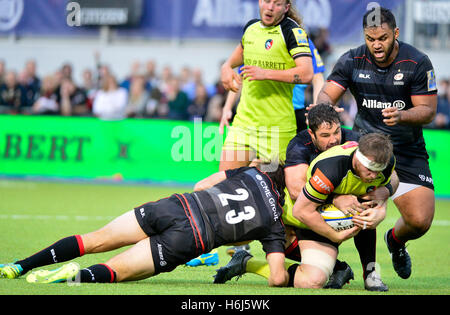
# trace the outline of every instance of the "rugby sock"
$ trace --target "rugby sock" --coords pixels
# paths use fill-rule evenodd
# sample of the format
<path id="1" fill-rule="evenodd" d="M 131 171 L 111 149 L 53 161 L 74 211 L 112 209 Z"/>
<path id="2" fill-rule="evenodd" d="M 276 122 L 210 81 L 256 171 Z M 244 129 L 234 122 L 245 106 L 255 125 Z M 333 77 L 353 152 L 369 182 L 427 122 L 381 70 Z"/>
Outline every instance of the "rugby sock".
<path id="1" fill-rule="evenodd" d="M 56 263 L 64 262 L 84 255 L 84 248 L 82 240 L 79 235 L 75 235 L 61 239 L 52 245 L 25 259 L 15 262 L 21 266 L 23 270 L 22 274 L 24 274 L 30 270 L 39 267 Z"/>
<path id="2" fill-rule="evenodd" d="M 364 280 L 368 274 L 375 270 L 376 254 L 376 230 L 372 229 L 366 229 L 368 230 L 363 230 L 358 233 L 354 238 L 354 242 L 359 254 L 361 263 L 363 268 L 363 274 Z"/>
<path id="3" fill-rule="evenodd" d="M 246 265 L 246 272 L 247 272 L 259 275 L 267 279 L 269 278 L 270 274 L 270 270 L 269 265 L 266 260 L 259 260 L 254 258 L 250 258 L 247 262 Z M 290 266 L 294 265 L 293 264 L 289 262 L 285 262 L 285 267 L 287 270 Z"/>
<path id="4" fill-rule="evenodd" d="M 97 264 L 81 270 L 80 271 L 76 278 L 81 282 L 88 283 L 112 283 L 116 281 L 116 275 L 115 271 L 105 264 Z"/>
<path id="5" fill-rule="evenodd" d="M 388 231 L 387 239 L 389 246 L 393 247 L 393 248 L 397 249 L 401 247 L 405 246 L 405 243 L 398 239 L 395 234 L 395 227 Z"/>
<path id="6" fill-rule="evenodd" d="M 295 264 L 291 264 L 291 265 L 287 270 L 289 277 L 288 283 L 287 286 L 290 287 L 294 287 L 294 284 L 295 274 L 299 265 L 298 263 L 293 263 Z"/>

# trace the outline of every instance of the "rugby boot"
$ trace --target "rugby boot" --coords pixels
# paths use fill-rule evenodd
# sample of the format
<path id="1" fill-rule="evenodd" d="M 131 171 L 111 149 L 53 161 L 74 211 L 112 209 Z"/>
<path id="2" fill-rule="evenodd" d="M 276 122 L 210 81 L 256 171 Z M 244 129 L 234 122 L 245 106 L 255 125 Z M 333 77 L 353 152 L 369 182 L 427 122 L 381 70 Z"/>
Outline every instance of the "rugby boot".
<path id="1" fill-rule="evenodd" d="M 4 278 L 13 279 L 18 278 L 21 276 L 23 271 L 22 267 L 18 264 L 11 263 L 9 264 L 1 264 L 0 267 L 0 278 Z"/>
<path id="2" fill-rule="evenodd" d="M 387 285 L 383 283 L 379 274 L 378 274 L 375 270 L 368 274 L 368 275 L 364 281 L 364 286 L 366 290 L 371 291 L 375 291 L 384 292 L 388 291 L 388 289 Z"/>
<path id="3" fill-rule="evenodd" d="M 81 267 L 76 263 L 68 263 L 59 268 L 52 270 L 41 270 L 35 271 L 30 274 L 26 277 L 27 282 L 32 283 L 56 283 L 65 282 L 69 280 L 73 280 L 79 272 Z"/>
<path id="4" fill-rule="evenodd" d="M 236 276 L 240 277 L 246 272 L 246 265 L 248 260 L 253 257 L 252 255 L 245 250 L 237 250 L 230 260 L 227 265 L 216 270 L 217 272 L 214 278 L 214 283 L 224 283 Z"/>
<path id="5" fill-rule="evenodd" d="M 244 244 L 246 245 L 238 246 L 233 246 L 226 249 L 226 253 L 230 256 L 232 256 L 234 255 L 236 251 L 240 250 L 244 250 L 248 252 L 250 255 L 250 248 L 249 244 Z"/>
<path id="6" fill-rule="evenodd" d="M 198 257 L 193 259 L 186 263 L 186 265 L 191 267 L 195 267 L 203 265 L 209 266 L 216 265 L 219 263 L 219 258 L 218 254 L 217 249 L 213 249 L 210 253 L 203 254 Z"/>
<path id="7" fill-rule="evenodd" d="M 330 277 L 327 283 L 324 287 L 326 289 L 330 288 L 333 289 L 340 289 L 347 283 L 354 279 L 354 274 L 350 266 L 345 262 L 340 262 L 333 271 L 333 273 Z"/>
<path id="8" fill-rule="evenodd" d="M 409 278 L 411 274 L 411 259 L 409 254 L 405 246 L 392 246 L 388 239 L 389 233 L 391 233 L 391 230 L 389 230 L 384 234 L 384 239 L 391 257 L 394 269 L 399 276 L 403 279 Z"/>

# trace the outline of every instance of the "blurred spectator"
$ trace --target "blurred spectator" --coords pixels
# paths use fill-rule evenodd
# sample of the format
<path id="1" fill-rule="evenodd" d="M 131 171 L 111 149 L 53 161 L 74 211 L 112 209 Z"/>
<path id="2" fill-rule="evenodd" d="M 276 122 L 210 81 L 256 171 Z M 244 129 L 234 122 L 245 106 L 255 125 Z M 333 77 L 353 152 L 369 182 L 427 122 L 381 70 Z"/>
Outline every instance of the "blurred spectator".
<path id="1" fill-rule="evenodd" d="M 90 110 L 87 103 L 88 101 L 86 92 L 82 89 L 77 86 L 72 80 L 68 78 L 64 78 L 61 84 L 60 89 L 60 103 L 61 115 L 66 116 L 86 116 L 90 114 Z"/>
<path id="2" fill-rule="evenodd" d="M 25 107 L 29 111 L 31 111 L 32 106 L 37 99 L 39 95 L 40 90 L 41 86 L 41 82 L 40 78 L 36 75 L 36 63 L 33 59 L 26 62 L 24 71 L 22 73 L 21 84 L 24 88 L 26 94 L 25 99 L 26 97 L 26 104 L 23 104 L 23 111 L 25 111 Z"/>
<path id="3" fill-rule="evenodd" d="M 6 70 L 6 64 L 4 60 L 0 60 L 0 85 L 4 83 L 4 78 Z"/>
<path id="4" fill-rule="evenodd" d="M 344 109 L 344 112 L 341 112 L 339 116 L 340 116 L 341 121 L 345 126 L 349 127 L 353 127 L 354 121 L 357 111 L 357 105 L 355 100 L 352 94 L 348 91 L 347 90 L 341 99 L 338 104 L 338 106 Z"/>
<path id="5" fill-rule="evenodd" d="M 38 97 L 36 101 L 32 107 L 32 112 L 35 114 L 41 114 L 45 115 L 58 114 L 60 110 L 59 108 L 57 90 L 57 84 L 56 79 L 54 75 L 50 75 L 43 78 L 40 91 Z"/>
<path id="6" fill-rule="evenodd" d="M 223 98 L 220 94 L 216 94 L 211 98 L 207 108 L 207 112 L 206 114 L 205 121 L 212 122 L 220 122 L 222 116 L 223 106 Z"/>
<path id="7" fill-rule="evenodd" d="M 167 103 L 163 103 L 164 98 L 160 90 L 156 87 L 154 87 L 151 91 L 149 97 L 149 99 L 146 105 L 145 112 L 145 117 L 152 118 L 158 118 L 158 117 L 162 118 L 167 116 L 168 112 L 168 110 Z"/>
<path id="8" fill-rule="evenodd" d="M 127 77 L 120 85 L 120 86 L 124 88 L 129 92 L 131 87 L 132 82 L 135 77 L 143 75 L 142 74 L 141 67 L 141 63 L 138 61 L 134 61 L 132 64 L 131 68 L 130 73 Z M 145 83 L 145 88 L 148 90 L 152 89 L 151 88 L 149 83 Z"/>
<path id="9" fill-rule="evenodd" d="M 17 114 L 21 112 L 22 108 L 22 104 L 26 104 L 26 94 L 22 86 L 21 87 L 17 80 L 17 75 L 15 71 L 7 71 L 5 75 L 4 82 L 0 87 L 0 113 L 4 113 Z"/>
<path id="10" fill-rule="evenodd" d="M 145 76 L 146 80 L 150 87 L 152 89 L 156 87 L 158 83 L 158 78 L 156 72 L 156 63 L 154 60 L 150 60 L 146 62 Z"/>
<path id="11" fill-rule="evenodd" d="M 188 120 L 188 114 L 187 109 L 190 103 L 187 94 L 180 89 L 180 83 L 177 78 L 173 78 L 168 81 L 167 92 L 166 96 L 168 101 L 168 118 L 178 120 Z"/>
<path id="12" fill-rule="evenodd" d="M 71 64 L 69 63 L 64 63 L 61 69 L 62 78 L 65 79 L 71 79 L 72 81 L 73 68 Z"/>
<path id="13" fill-rule="evenodd" d="M 202 85 L 204 85 L 205 88 L 208 95 L 208 96 L 212 96 L 215 94 L 216 90 L 215 86 L 208 86 L 204 83 L 202 70 L 199 68 L 197 68 L 192 71 L 188 71 L 188 76 L 186 77 L 183 85 L 182 86 L 182 90 L 187 94 L 190 101 L 194 100 L 196 96 L 197 86 Z M 189 69 L 188 67 L 185 68 Z"/>
<path id="14" fill-rule="evenodd" d="M 82 87 L 86 93 L 87 97 L 87 105 L 90 110 L 92 110 L 93 101 L 95 97 L 97 90 L 96 84 L 94 81 L 93 76 L 93 72 L 89 69 L 85 69 L 83 72 L 83 83 Z"/>
<path id="15" fill-rule="evenodd" d="M 441 80 L 439 85 L 438 94 L 439 92 L 438 99 L 436 116 L 432 123 L 426 126 L 427 128 L 442 129 L 450 129 L 450 85 L 448 80 Z"/>
<path id="16" fill-rule="evenodd" d="M 93 107 L 93 114 L 101 119 L 110 120 L 115 120 L 122 119 L 126 118 L 126 114 L 125 109 L 127 105 L 127 100 L 128 94 L 126 89 L 119 87 L 116 79 L 113 75 L 109 75 L 103 78 L 103 84 L 102 88 L 98 91 L 94 100 Z"/>
<path id="17" fill-rule="evenodd" d="M 131 82 L 127 106 L 126 107 L 126 117 L 143 117 L 145 113 L 146 109 L 147 102 L 149 101 L 149 92 L 145 89 L 146 81 L 144 76 L 135 76 Z"/>
<path id="18" fill-rule="evenodd" d="M 316 28 L 310 30 L 309 35 L 315 46 L 324 63 L 326 63 L 327 60 L 332 51 L 329 41 L 329 33 L 328 29 L 324 28 Z"/>
<path id="19" fill-rule="evenodd" d="M 172 66 L 166 65 L 163 69 L 162 71 L 160 80 L 158 80 L 157 85 L 158 88 L 163 95 L 166 96 L 168 92 L 169 82 L 174 76 L 173 71 L 171 67 Z"/>
<path id="20" fill-rule="evenodd" d="M 200 118 L 203 120 L 205 117 L 207 112 L 209 100 L 209 97 L 206 88 L 203 84 L 197 84 L 196 87 L 195 96 L 193 100 L 189 106 L 187 110 L 189 115 L 189 120 L 193 120 L 196 118 Z"/>

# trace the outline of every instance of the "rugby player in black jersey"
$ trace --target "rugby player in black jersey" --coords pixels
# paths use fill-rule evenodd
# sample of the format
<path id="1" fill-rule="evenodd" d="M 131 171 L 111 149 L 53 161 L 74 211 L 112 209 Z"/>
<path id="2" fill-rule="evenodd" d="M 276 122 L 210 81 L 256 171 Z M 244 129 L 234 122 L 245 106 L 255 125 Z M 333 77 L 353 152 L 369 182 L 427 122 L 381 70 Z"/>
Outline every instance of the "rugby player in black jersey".
<path id="1" fill-rule="evenodd" d="M 281 165 L 276 172 L 263 173 L 255 167 L 245 167 L 216 173 L 198 183 L 193 193 L 175 194 L 167 198 L 141 205 L 117 218 L 103 228 L 91 233 L 66 237 L 29 257 L 11 264 L 0 265 L 0 278 L 17 278 L 35 268 L 74 259 L 83 255 L 110 251 L 128 245 L 134 245 L 103 264 L 99 264 L 80 270 L 76 263 L 69 263 L 55 270 L 40 270 L 30 273 L 27 277 L 27 281 L 33 283 L 50 283 L 68 281 L 108 283 L 144 279 L 162 272 L 169 272 L 193 258 L 225 244 L 258 239 L 266 253 L 271 273 L 269 286 L 285 286 L 289 277 L 284 267 L 284 252 L 285 230 L 281 220 L 284 186 L 284 175 Z"/>
<path id="2" fill-rule="evenodd" d="M 434 186 L 428 162 L 428 157 L 421 127 L 431 122 L 435 116 L 437 104 L 437 92 L 435 72 L 428 57 L 412 46 L 398 40 L 399 32 L 394 15 L 387 9 L 378 7 L 366 13 L 363 19 L 365 45 L 350 50 L 340 57 L 321 92 L 318 97 L 317 103 L 336 104 L 348 88 L 356 99 L 358 109 L 353 129 L 363 134 L 374 132 L 380 132 L 389 134 L 394 146 L 394 152 L 397 161 L 396 170 L 400 181 L 399 188 L 392 198 L 401 215 L 394 227 L 385 233 L 385 240 L 392 259 L 394 269 L 401 278 L 409 278 L 411 274 L 411 259 L 405 247 L 406 242 L 423 236 L 431 226 L 435 209 Z"/>
<path id="3" fill-rule="evenodd" d="M 338 114 L 329 104 L 320 104 L 313 107 L 308 114 L 308 123 L 309 129 L 301 131 L 290 142 L 287 149 L 286 163 L 284 169 L 286 186 L 292 202 L 296 200 L 306 183 L 308 166 L 322 152 L 348 141 L 358 141 L 360 136 L 357 132 L 342 128 Z M 372 291 L 388 291 L 387 287 L 381 280 L 378 274 L 374 273 L 376 253 L 376 229 L 366 229 L 356 235 L 354 241 L 361 258 L 366 289 Z M 229 264 L 219 269 L 215 277 L 215 283 L 223 283 L 246 272 L 257 274 L 266 277 L 270 276 L 264 266 L 264 262 L 258 261 L 249 254 L 240 253 L 231 259 Z M 334 195 L 333 203 L 345 213 L 358 214 L 369 208 L 372 203 L 362 203 L 369 201 L 375 202 L 385 200 L 389 197 L 390 193 L 386 187 L 380 187 L 358 198 L 353 195 Z M 337 261 L 329 281 L 324 288 L 330 288 L 339 289 L 354 276 L 350 266 L 344 262 Z M 290 218 L 286 217 L 287 212 L 285 208 L 283 215 L 284 222 L 286 226 L 287 238 L 285 254 L 287 258 L 296 261 L 301 260 L 297 237 L 294 232 L 295 224 L 290 225 Z M 398 180 L 394 172 L 391 179 L 393 190 L 397 188 Z"/>

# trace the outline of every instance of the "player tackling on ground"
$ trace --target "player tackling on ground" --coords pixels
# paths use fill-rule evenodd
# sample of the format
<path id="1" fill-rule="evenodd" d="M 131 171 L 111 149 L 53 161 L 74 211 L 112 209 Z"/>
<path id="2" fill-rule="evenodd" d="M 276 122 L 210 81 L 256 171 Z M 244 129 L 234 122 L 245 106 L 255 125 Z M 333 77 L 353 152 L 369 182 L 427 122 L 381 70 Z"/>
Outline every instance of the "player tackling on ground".
<path id="1" fill-rule="evenodd" d="M 435 72 L 429 58 L 412 46 L 398 40 L 399 32 L 394 16 L 388 9 L 377 7 L 365 14 L 363 22 L 365 45 L 350 50 L 340 57 L 318 98 L 317 103 L 325 103 L 336 104 L 348 88 L 356 99 L 358 109 L 353 129 L 361 133 L 381 132 L 389 134 L 394 146 L 394 152 L 397 161 L 396 170 L 400 181 L 399 188 L 392 198 L 401 215 L 393 228 L 386 232 L 385 239 L 396 272 L 403 279 L 409 278 L 411 274 L 411 259 L 405 247 L 407 241 L 419 238 L 427 232 L 431 225 L 435 209 L 434 186 L 428 162 L 428 157 L 422 132 L 422 126 L 431 122 L 435 116 L 437 104 L 437 93 Z"/>

